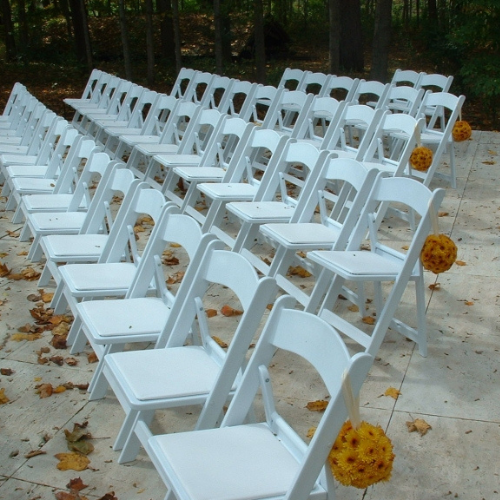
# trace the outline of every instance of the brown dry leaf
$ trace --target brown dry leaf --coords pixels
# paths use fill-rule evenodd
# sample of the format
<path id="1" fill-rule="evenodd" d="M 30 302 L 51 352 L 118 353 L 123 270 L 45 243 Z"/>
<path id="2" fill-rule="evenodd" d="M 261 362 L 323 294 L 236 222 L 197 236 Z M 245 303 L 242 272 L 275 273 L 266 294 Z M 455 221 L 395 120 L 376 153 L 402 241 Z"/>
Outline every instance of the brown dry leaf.
<path id="1" fill-rule="evenodd" d="M 0 404 L 6 404 L 8 401 L 9 403 L 9 399 L 5 394 L 5 388 L 0 388 Z"/>
<path id="2" fill-rule="evenodd" d="M 68 357 L 64 359 L 64 362 L 69 366 L 75 366 L 78 364 L 78 360 L 76 358 L 72 357 Z"/>
<path id="3" fill-rule="evenodd" d="M 441 289 L 441 285 L 438 281 L 438 283 L 430 284 L 428 288 L 431 290 L 436 291 Z"/>
<path id="4" fill-rule="evenodd" d="M 44 383 L 46 384 L 41 384 L 36 386 L 36 393 L 40 394 L 40 399 L 46 398 L 51 396 L 53 392 L 53 388 L 51 384 L 49 383 Z"/>
<path id="5" fill-rule="evenodd" d="M 208 318 L 211 318 L 217 316 L 217 310 L 213 309 L 206 309 L 205 312 Z"/>
<path id="6" fill-rule="evenodd" d="M 184 277 L 185 272 L 183 271 L 179 271 L 171 275 L 167 278 L 166 283 L 170 285 L 180 283 Z"/>
<path id="7" fill-rule="evenodd" d="M 103 496 L 98 499 L 99 500 L 118 500 L 118 499 L 115 495 L 114 491 L 107 493 Z"/>
<path id="8" fill-rule="evenodd" d="M 306 406 L 307 409 L 311 411 L 321 412 L 325 411 L 325 410 L 328 405 L 328 401 L 322 400 L 315 400 L 317 401 L 308 402 Z"/>
<path id="9" fill-rule="evenodd" d="M 62 366 L 64 362 L 64 360 L 62 356 L 51 356 L 48 360 L 59 366 Z"/>
<path id="10" fill-rule="evenodd" d="M 10 376 L 15 372 L 12 369 L 8 368 L 1 368 L 0 370 L 0 374 L 4 376 Z"/>
<path id="11" fill-rule="evenodd" d="M 316 427 L 311 427 L 307 430 L 306 437 L 309 438 L 309 439 L 313 437 L 316 431 Z"/>
<path id="12" fill-rule="evenodd" d="M 6 264 L 4 264 L 0 262 L 0 277 L 4 277 L 9 275 L 10 271 Z"/>
<path id="13" fill-rule="evenodd" d="M 67 485 L 66 485 L 70 490 L 75 491 L 80 491 L 88 487 L 88 485 L 85 485 L 80 477 L 72 479 L 71 479 Z"/>
<path id="14" fill-rule="evenodd" d="M 369 325 L 374 325 L 375 323 L 375 318 L 371 316 L 366 316 L 362 318 L 362 322 Z"/>
<path id="15" fill-rule="evenodd" d="M 403 245 L 401 248 L 404 250 L 408 250 L 409 249 L 409 245 Z"/>
<path id="16" fill-rule="evenodd" d="M 465 305 L 470 306 L 474 305 L 474 302 L 472 301 L 465 301 L 465 303 L 464 301 Z"/>
<path id="17" fill-rule="evenodd" d="M 66 391 L 66 387 L 64 385 L 60 385 L 53 389 L 53 393 L 61 393 Z"/>
<path id="18" fill-rule="evenodd" d="M 400 391 L 393 387 L 390 387 L 385 391 L 384 396 L 389 396 L 397 400 L 401 393 Z"/>
<path id="19" fill-rule="evenodd" d="M 29 341 L 33 341 L 39 339 L 42 335 L 39 333 L 30 334 L 28 333 L 14 333 L 10 338 L 10 340 L 18 342 L 25 340 Z"/>
<path id="20" fill-rule="evenodd" d="M 55 337 L 57 335 L 62 336 L 66 336 L 69 332 L 70 328 L 70 324 L 66 323 L 67 322 L 63 322 L 52 328 L 52 333 Z"/>
<path id="21" fill-rule="evenodd" d="M 15 255 L 21 256 L 25 256 L 28 255 L 28 251 L 24 250 L 19 252 Z"/>
<path id="22" fill-rule="evenodd" d="M 57 469 L 64 471 L 69 470 L 82 471 L 88 468 L 90 461 L 88 457 L 80 453 L 74 452 L 68 453 L 59 453 L 54 456 L 60 461 L 57 465 Z"/>
<path id="23" fill-rule="evenodd" d="M 86 497 L 83 497 L 78 494 L 78 492 L 68 492 L 60 491 L 55 493 L 55 496 L 56 500 L 87 500 Z"/>
<path id="24" fill-rule="evenodd" d="M 87 354 L 87 359 L 88 363 L 94 363 L 98 362 L 98 358 L 95 352 L 94 352 Z"/>
<path id="25" fill-rule="evenodd" d="M 267 304 L 266 309 L 268 310 L 272 310 L 274 306 L 274 304 L 270 303 L 271 304 Z"/>
<path id="26" fill-rule="evenodd" d="M 419 431 L 417 432 L 419 432 L 421 436 L 425 435 L 429 429 L 433 429 L 432 428 L 424 419 L 420 419 L 418 418 L 411 421 L 407 421 L 406 424 L 409 432 Z"/>
<path id="27" fill-rule="evenodd" d="M 61 335 L 55 334 L 57 335 L 54 335 L 50 343 L 54 348 L 59 349 L 65 349 L 67 348 L 66 339 L 66 335 Z"/>
<path id="28" fill-rule="evenodd" d="M 180 261 L 179 260 L 172 252 L 168 251 L 163 253 L 162 262 L 165 265 L 174 266 L 179 265 Z"/>
<path id="29" fill-rule="evenodd" d="M 135 225 L 133 229 L 134 233 L 136 234 L 141 232 L 145 232 L 145 228 L 140 225 Z"/>
<path id="30" fill-rule="evenodd" d="M 359 307 L 357 305 L 353 304 L 349 306 L 348 305 L 348 310 L 352 312 L 359 312 Z"/>
<path id="31" fill-rule="evenodd" d="M 460 260 L 456 260 L 455 263 L 458 266 L 465 266 L 467 265 L 466 262 Z"/>
<path id="32" fill-rule="evenodd" d="M 228 344 L 218 337 L 216 336 L 212 336 L 212 339 L 222 348 L 227 348 L 228 346 Z"/>
<path id="33" fill-rule="evenodd" d="M 238 316 L 243 314 L 243 311 L 235 309 L 230 306 L 226 304 L 221 308 L 221 312 L 224 316 L 229 317 L 234 316 Z"/>
<path id="34" fill-rule="evenodd" d="M 46 454 L 46 452 L 42 450 L 38 449 L 39 450 L 33 450 L 24 455 L 25 458 L 29 459 L 33 457 Z"/>
<path id="35" fill-rule="evenodd" d="M 168 245 L 172 248 L 180 248 L 183 246 L 177 243 L 173 242 Z"/>
<path id="36" fill-rule="evenodd" d="M 297 266 L 293 267 L 290 267 L 288 271 L 289 274 L 293 276 L 298 276 L 302 278 L 307 278 L 311 276 L 312 276 L 312 274 L 301 266 Z"/>
<path id="37" fill-rule="evenodd" d="M 496 164 L 496 162 L 491 160 L 488 160 L 481 162 L 486 165 L 492 165 Z"/>
<path id="38" fill-rule="evenodd" d="M 29 266 L 21 271 L 21 274 L 25 280 L 30 281 L 32 281 L 36 280 L 40 277 L 41 273 L 38 271 Z"/>
<path id="39" fill-rule="evenodd" d="M 11 237 L 16 238 L 18 238 L 20 234 L 15 231 L 6 230 L 6 234 Z"/>
<path id="40" fill-rule="evenodd" d="M 439 213 L 438 211 L 438 217 L 444 217 L 449 215 L 449 212 L 444 211 L 440 211 Z"/>

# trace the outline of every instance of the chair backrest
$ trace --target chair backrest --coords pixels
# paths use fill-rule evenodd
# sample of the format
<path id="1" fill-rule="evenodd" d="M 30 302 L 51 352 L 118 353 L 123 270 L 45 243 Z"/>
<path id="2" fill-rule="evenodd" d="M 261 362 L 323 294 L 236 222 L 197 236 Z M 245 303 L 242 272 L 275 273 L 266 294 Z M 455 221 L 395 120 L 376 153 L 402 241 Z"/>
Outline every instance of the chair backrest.
<path id="1" fill-rule="evenodd" d="M 417 131 L 422 129 L 424 120 L 422 118 L 418 120 L 410 115 L 401 113 L 394 114 L 385 114 L 375 132 L 370 143 L 367 148 L 362 160 L 367 162 L 380 163 L 385 170 L 396 176 L 400 176 L 404 174 L 407 169 L 410 156 L 417 143 Z M 393 144 L 389 143 L 393 140 Z"/>
<path id="2" fill-rule="evenodd" d="M 300 125 L 302 129 L 297 131 L 295 137 L 300 140 L 307 140 L 319 148 L 324 149 L 328 149 L 328 141 L 325 141 L 327 131 L 330 127 L 334 130 L 338 125 L 338 123 L 343 114 L 346 103 L 345 101 L 339 101 L 332 97 L 323 97 L 315 96 Z"/>
<path id="3" fill-rule="evenodd" d="M 430 90 L 434 92 L 448 92 L 453 82 L 454 77 L 440 74 L 424 74 L 419 81 L 419 87 L 423 88 L 426 90 Z"/>
<path id="4" fill-rule="evenodd" d="M 368 105 L 358 104 L 347 104 L 342 115 L 335 126 L 328 129 L 325 138 L 323 148 L 335 151 L 342 151 L 351 155 L 356 159 L 361 160 L 373 138 L 374 134 L 382 119 L 387 112 L 381 109 L 374 109 Z M 355 129 L 359 129 L 358 135 L 354 135 Z"/>
<path id="5" fill-rule="evenodd" d="M 179 99 L 169 95 L 161 94 L 157 93 L 142 127 L 141 135 L 156 135 L 161 136 L 165 126 L 168 121 L 169 117 L 179 102 Z"/>
<path id="6" fill-rule="evenodd" d="M 99 258 L 99 263 L 112 262 L 119 262 L 124 254 L 130 252 L 133 262 L 138 266 L 140 259 L 140 255 L 135 242 L 135 238 L 134 227 L 140 217 L 150 217 L 154 224 L 157 224 L 167 203 L 165 198 L 162 193 L 155 189 L 151 188 L 149 184 L 145 182 L 141 182 L 128 191 L 125 196 L 116 216 L 105 245 Z"/>
<path id="7" fill-rule="evenodd" d="M 202 72 L 198 71 L 193 77 L 192 81 L 192 85 L 189 86 L 184 95 L 183 99 L 199 104 L 203 102 L 207 95 L 210 95 L 211 88 L 213 84 L 214 80 L 216 76 L 208 72 Z"/>
<path id="8" fill-rule="evenodd" d="M 307 93 L 311 93 L 315 95 L 321 95 L 324 86 L 327 85 L 329 80 L 330 80 L 331 76 L 321 72 L 306 72 L 297 90 L 301 90 Z"/>
<path id="9" fill-rule="evenodd" d="M 266 120 L 270 120 L 273 115 L 275 107 L 277 107 L 282 95 L 285 91 L 285 89 L 277 89 L 276 87 L 259 85 L 253 96 L 253 97 L 245 111 L 240 113 L 240 117 L 248 121 L 252 121 L 255 125 L 267 127 Z"/>
<path id="10" fill-rule="evenodd" d="M 3 119 L 10 118 L 12 113 L 15 108 L 16 102 L 19 102 L 23 95 L 27 94 L 27 89 L 22 83 L 16 82 L 13 87 L 9 95 L 9 97 L 1 115 Z"/>
<path id="11" fill-rule="evenodd" d="M 181 68 L 169 94 L 171 96 L 178 98 L 184 98 L 187 91 L 189 94 L 189 88 L 193 83 L 193 79 L 197 72 L 196 70 L 188 68 Z"/>
<path id="12" fill-rule="evenodd" d="M 204 94 L 200 104 L 204 107 L 215 109 L 219 109 L 220 105 L 225 103 L 226 96 L 230 95 L 232 87 L 234 83 L 234 79 L 224 76 L 215 75 L 210 86 Z"/>
<path id="13" fill-rule="evenodd" d="M 392 86 L 389 91 L 386 104 L 387 108 L 393 112 L 409 114 L 411 116 L 415 116 L 420 106 L 425 90 L 407 86 Z"/>
<path id="14" fill-rule="evenodd" d="M 20 146 L 30 146 L 34 138 L 37 130 L 41 123 L 44 117 L 49 111 L 45 105 L 39 101 L 35 100 L 31 100 L 31 101 L 26 108 L 23 116 L 16 129 L 16 136 L 20 137 Z"/>
<path id="15" fill-rule="evenodd" d="M 103 75 L 103 71 L 97 69 L 93 69 L 90 75 L 82 92 L 81 99 L 91 99 L 93 94 L 96 90 L 98 86 L 98 83 Z"/>
<path id="16" fill-rule="evenodd" d="M 391 80 L 391 84 L 395 86 L 400 85 L 409 85 L 413 87 L 418 87 L 421 79 L 425 74 L 425 72 L 417 72 L 413 70 L 405 70 L 397 69 L 394 74 Z"/>
<path id="17" fill-rule="evenodd" d="M 55 141 L 55 137 L 46 137 L 49 130 L 53 133 L 52 124 L 60 118 L 52 111 L 44 107 L 40 110 L 40 114 L 32 122 L 30 126 L 32 131 L 30 140 L 25 140 L 28 134 L 26 134 L 21 142 L 21 145 L 27 145 L 27 155 L 38 155 L 44 143 L 44 139 Z"/>
<path id="18" fill-rule="evenodd" d="M 260 337 L 237 390 L 222 421 L 221 428 L 248 424 L 247 417 L 260 390 L 263 397 L 266 424 L 269 430 L 278 437 L 284 447 L 298 459 L 298 467 L 293 473 L 293 478 L 283 498 L 308 498 L 314 489 L 327 490 L 329 498 L 334 498 L 334 482 L 325 475 L 331 473 L 324 470 L 328 455 L 343 424 L 349 415 L 342 392 L 342 382 L 345 372 L 349 377 L 356 398 L 373 362 L 373 357 L 364 353 L 359 353 L 351 357 L 338 333 L 328 324 L 316 316 L 292 308 L 295 300 L 285 295 L 277 301 Z M 273 377 L 269 368 L 275 354 L 279 349 L 294 355 L 289 359 L 294 368 L 288 370 L 291 389 L 295 386 L 294 380 L 302 370 L 304 360 L 312 367 L 322 381 L 329 396 L 329 403 L 310 442 L 307 446 L 285 415 L 280 415 L 274 403 L 273 392 Z M 214 426 L 213 415 L 204 409 L 218 405 L 223 396 L 227 396 L 224 385 L 218 384 L 205 404 L 196 429 L 207 429 Z M 276 492 L 261 493 L 270 499 Z M 262 456 L 266 456 L 266 449 L 261 449 Z M 254 475 L 250 481 L 259 480 Z M 247 486 L 243 484 L 242 489 L 246 490 Z"/>
<path id="19" fill-rule="evenodd" d="M 55 148 L 51 151 L 50 156 L 44 176 L 46 178 L 56 178 L 65 170 L 63 166 L 67 164 L 69 165 L 72 160 L 72 156 L 75 155 L 79 145 L 74 143 L 79 135 L 80 135 L 77 130 L 70 125 L 66 125 L 66 127 L 58 138 Z"/>
<path id="20" fill-rule="evenodd" d="M 196 121 L 197 116 L 201 112 L 202 108 L 199 104 L 187 100 L 185 101 L 180 101 L 171 112 L 160 137 L 160 143 L 167 144 L 174 144 L 179 145 L 188 128 L 189 124 Z"/>
<path id="21" fill-rule="evenodd" d="M 348 102 L 352 101 L 352 97 L 354 94 L 359 83 L 359 79 L 346 76 L 332 76 L 324 86 L 321 95 L 324 96 L 331 96 L 336 98 L 339 100 L 344 100 Z"/>
<path id="22" fill-rule="evenodd" d="M 96 88 L 91 97 L 90 104 L 95 104 L 99 108 L 107 109 L 109 105 L 113 98 L 113 96 L 122 79 L 110 74 L 102 73 Z M 76 113 L 75 118 L 77 117 L 78 113 Z"/>
<path id="23" fill-rule="evenodd" d="M 352 97 L 351 102 L 355 104 L 365 104 L 375 108 L 383 108 L 386 104 L 387 99 L 391 84 L 385 84 L 381 82 L 373 80 L 367 81 L 361 79 Z"/>
<path id="24" fill-rule="evenodd" d="M 108 161 L 112 167 L 109 176 L 101 180 L 93 197 L 89 207 L 80 231 L 81 234 L 96 234 L 104 229 L 111 230 L 114 220 L 111 205 L 115 196 L 125 197 L 129 190 L 135 187 L 139 182 L 135 179 L 134 175 L 123 163 Z"/>
<path id="25" fill-rule="evenodd" d="M 277 86 L 278 89 L 297 90 L 299 89 L 302 82 L 308 71 L 303 70 L 294 68 L 286 68 L 283 73 L 279 82 Z"/>
<path id="26" fill-rule="evenodd" d="M 41 165 L 47 165 L 49 162 L 61 136 L 69 124 L 66 120 L 61 117 L 57 117 L 53 121 L 46 133 L 39 150 L 37 156 L 36 164 Z"/>
<path id="27" fill-rule="evenodd" d="M 259 84 L 246 81 L 235 80 L 229 91 L 224 94 L 224 98 L 220 103 L 218 109 L 223 113 L 225 113 L 233 117 L 238 117 L 242 118 L 250 113 L 251 113 L 251 105 L 254 94 L 259 86 Z"/>

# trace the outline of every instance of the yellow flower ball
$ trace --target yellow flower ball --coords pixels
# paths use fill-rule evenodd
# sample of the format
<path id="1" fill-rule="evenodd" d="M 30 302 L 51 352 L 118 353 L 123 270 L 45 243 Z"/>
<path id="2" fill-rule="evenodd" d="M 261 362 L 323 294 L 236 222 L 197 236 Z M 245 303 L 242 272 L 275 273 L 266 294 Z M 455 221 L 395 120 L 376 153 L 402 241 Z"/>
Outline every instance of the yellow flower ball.
<path id="1" fill-rule="evenodd" d="M 467 140 L 471 137 L 472 133 L 471 127 L 467 121 L 460 120 L 455 123 L 452 133 L 453 139 L 457 142 L 461 142 Z"/>
<path id="2" fill-rule="evenodd" d="M 427 171 L 430 166 L 431 166 L 433 158 L 433 154 L 432 150 L 426 147 L 422 146 L 417 146 L 413 151 L 409 159 L 411 166 L 415 169 L 419 171 Z"/>
<path id="3" fill-rule="evenodd" d="M 363 489 L 377 482 L 390 480 L 393 462 L 395 456 L 392 450 L 392 443 L 380 426 L 374 426 L 366 422 L 362 422 L 357 429 L 353 428 L 351 422 L 347 421 L 343 426 L 328 457 L 330 468 L 337 481 L 346 486 L 352 486 Z"/>
<path id="4" fill-rule="evenodd" d="M 431 233 L 425 240 L 420 256 L 420 258 L 424 268 L 436 274 L 444 272 L 450 269 L 457 257 L 457 248 L 454 242 L 447 236 L 443 234 L 436 235 Z"/>

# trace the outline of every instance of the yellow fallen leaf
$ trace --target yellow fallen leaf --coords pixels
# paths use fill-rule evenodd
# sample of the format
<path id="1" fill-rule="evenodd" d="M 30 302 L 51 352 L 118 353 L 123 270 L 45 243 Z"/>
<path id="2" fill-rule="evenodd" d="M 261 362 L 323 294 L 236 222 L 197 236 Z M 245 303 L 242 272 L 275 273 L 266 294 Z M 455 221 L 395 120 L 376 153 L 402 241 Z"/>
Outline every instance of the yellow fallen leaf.
<path id="1" fill-rule="evenodd" d="M 227 317 L 234 316 L 238 316 L 243 314 L 243 311 L 235 309 L 228 305 L 224 305 L 221 309 L 221 313 L 225 316 Z"/>
<path id="2" fill-rule="evenodd" d="M 39 339 L 42 335 L 38 333 L 31 334 L 27 333 L 14 333 L 10 338 L 10 340 L 18 342 L 25 340 L 29 341 L 33 341 Z"/>
<path id="3" fill-rule="evenodd" d="M 353 304 L 349 306 L 348 305 L 348 310 L 352 312 L 359 312 L 359 307 L 357 305 Z"/>
<path id="4" fill-rule="evenodd" d="M 0 262 L 0 277 L 4 277 L 8 275 L 9 275 L 10 271 L 6 264 L 4 264 Z"/>
<path id="5" fill-rule="evenodd" d="M 295 267 L 290 267 L 288 273 L 293 276 L 298 276 L 303 278 L 307 278 L 313 275 L 301 266 L 297 266 Z"/>
<path id="6" fill-rule="evenodd" d="M 474 305 L 474 302 L 472 301 L 465 301 L 465 303 L 464 301 L 465 305 L 470 306 Z"/>
<path id="7" fill-rule="evenodd" d="M 94 363 L 98 362 L 98 358 L 95 352 L 94 352 L 87 354 L 87 359 L 88 363 Z"/>
<path id="8" fill-rule="evenodd" d="M 170 245 L 169 246 L 173 248 L 180 248 L 181 246 L 180 244 L 176 243 L 170 243 Z"/>
<path id="9" fill-rule="evenodd" d="M 362 318 L 362 322 L 369 325 L 374 325 L 375 323 L 375 318 L 371 316 L 366 316 Z"/>
<path id="10" fill-rule="evenodd" d="M 60 461 L 57 465 L 57 469 L 64 471 L 67 470 L 83 471 L 89 466 L 90 460 L 84 455 L 80 453 L 74 452 L 67 453 L 59 453 L 54 456 Z"/>
<path id="11" fill-rule="evenodd" d="M 217 316 L 217 310 L 213 309 L 206 309 L 205 312 L 208 318 L 211 318 Z"/>
<path id="12" fill-rule="evenodd" d="M 496 162 L 491 160 L 488 160 L 481 162 L 486 165 L 492 165 L 496 164 Z"/>
<path id="13" fill-rule="evenodd" d="M 439 213 L 438 211 L 438 217 L 444 217 L 449 215 L 449 212 L 444 211 L 440 211 Z"/>
<path id="14" fill-rule="evenodd" d="M 5 394 L 5 388 L 0 388 L 0 404 L 6 404 L 8 401 L 9 403 L 9 399 Z"/>
<path id="15" fill-rule="evenodd" d="M 409 432 L 419 431 L 417 432 L 419 432 L 421 436 L 425 435 L 429 429 L 433 429 L 432 428 L 424 419 L 420 419 L 418 418 L 411 421 L 407 421 L 406 424 Z"/>
<path id="16" fill-rule="evenodd" d="M 436 290 L 440 290 L 441 288 L 441 287 L 440 283 L 433 283 L 435 284 L 430 284 L 428 288 L 431 290 L 436 291 Z"/>
<path id="17" fill-rule="evenodd" d="M 390 387 L 385 391 L 384 396 L 389 396 L 397 400 L 399 396 L 401 393 L 400 391 L 393 387 Z"/>
<path id="18" fill-rule="evenodd" d="M 40 399 L 46 398 L 51 396 L 54 390 L 51 384 L 49 383 L 44 383 L 46 384 L 41 384 L 37 386 L 36 387 L 36 392 L 40 395 Z"/>
<path id="19" fill-rule="evenodd" d="M 228 344 L 218 337 L 216 336 L 212 336 L 212 339 L 222 348 L 227 348 L 228 346 Z"/>
<path id="20" fill-rule="evenodd" d="M 311 411 L 323 412 L 326 408 L 328 405 L 328 401 L 322 400 L 315 400 L 317 401 L 308 402 L 306 406 L 307 409 Z"/>
<path id="21" fill-rule="evenodd" d="M 456 260 L 455 263 L 458 266 L 465 266 L 467 265 L 466 262 L 460 260 Z"/>
<path id="22" fill-rule="evenodd" d="M 308 438 L 312 438 L 314 435 L 316 431 L 316 427 L 311 427 L 307 430 L 306 437 Z"/>
<path id="23" fill-rule="evenodd" d="M 53 389 L 53 393 L 61 393 L 66 391 L 66 387 L 62 385 L 60 385 Z"/>

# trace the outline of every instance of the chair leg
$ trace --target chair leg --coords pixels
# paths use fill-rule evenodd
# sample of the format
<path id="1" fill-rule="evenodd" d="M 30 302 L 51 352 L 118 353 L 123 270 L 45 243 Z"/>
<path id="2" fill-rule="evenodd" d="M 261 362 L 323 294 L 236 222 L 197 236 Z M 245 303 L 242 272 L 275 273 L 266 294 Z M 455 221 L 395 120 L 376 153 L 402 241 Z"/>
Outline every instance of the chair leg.
<path id="1" fill-rule="evenodd" d="M 57 285 L 56 290 L 53 297 L 51 302 L 50 307 L 54 309 L 54 314 L 62 314 L 66 310 L 68 303 L 64 295 L 64 291 L 65 285 L 62 279 Z"/>
<path id="2" fill-rule="evenodd" d="M 427 325 L 426 316 L 425 289 L 423 276 L 421 276 L 415 280 L 416 301 L 417 323 L 418 349 L 422 357 L 427 357 Z"/>
<path id="3" fill-rule="evenodd" d="M 118 459 L 118 464 L 126 463 L 135 460 L 140 450 L 141 445 L 141 441 L 136 432 L 137 423 L 141 422 L 140 428 L 149 427 L 153 419 L 155 413 L 153 409 L 148 411 L 142 411 L 138 412 L 135 420 L 126 440 L 121 453 Z"/>
<path id="4" fill-rule="evenodd" d="M 82 322 L 80 316 L 76 315 L 74 319 L 73 323 L 68 334 L 66 343 L 71 346 L 70 353 L 71 354 L 82 352 L 85 347 L 86 343 L 86 337 L 83 331 L 82 326 Z"/>
<path id="5" fill-rule="evenodd" d="M 25 222 L 23 227 L 21 230 L 19 237 L 19 241 L 27 241 L 30 239 L 31 235 L 31 231 L 28 223 L 26 222 Z"/>
<path id="6" fill-rule="evenodd" d="M 24 216 L 24 214 L 20 204 L 18 204 L 15 211 L 13 216 L 11 222 L 15 224 L 19 224 L 23 222 Z"/>
<path id="7" fill-rule="evenodd" d="M 40 243 L 41 236 L 37 234 L 34 238 L 27 257 L 32 262 L 39 262 L 42 256 L 43 252 Z"/>

